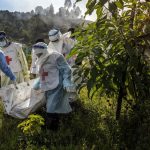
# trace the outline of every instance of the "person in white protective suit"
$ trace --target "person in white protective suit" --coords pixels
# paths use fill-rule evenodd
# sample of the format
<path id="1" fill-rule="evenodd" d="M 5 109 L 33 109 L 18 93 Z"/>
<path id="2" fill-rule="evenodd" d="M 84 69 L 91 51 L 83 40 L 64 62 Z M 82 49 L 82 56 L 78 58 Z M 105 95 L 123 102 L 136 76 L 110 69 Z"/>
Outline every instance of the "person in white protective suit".
<path id="1" fill-rule="evenodd" d="M 36 77 L 38 73 L 36 68 L 36 64 L 35 63 L 37 59 L 37 57 L 33 52 L 33 48 L 31 53 L 32 59 L 32 61 L 30 69 L 30 72 L 33 78 L 35 78 Z M 37 39 L 35 42 L 35 44 L 39 42 L 44 42 L 44 39 Z"/>
<path id="2" fill-rule="evenodd" d="M 57 129 L 59 125 L 59 115 L 62 114 L 67 114 L 71 112 L 72 110 L 70 106 L 68 97 L 70 92 L 74 91 L 74 84 L 72 84 L 71 79 L 71 69 L 67 62 L 66 61 L 63 55 L 55 51 L 48 52 L 47 50 L 47 46 L 44 42 L 39 42 L 33 46 L 33 52 L 38 58 L 36 62 L 36 66 L 38 69 L 38 71 L 40 78 L 35 84 L 34 87 L 35 90 L 39 90 L 39 89 L 45 92 L 46 100 L 46 109 L 48 118 L 47 119 L 47 123 L 51 129 Z"/>
<path id="3" fill-rule="evenodd" d="M 51 29 L 48 34 L 50 42 L 49 41 L 48 50 L 49 52 L 56 51 L 60 53 L 64 56 L 70 66 L 71 66 L 72 72 L 73 70 L 72 66 L 75 65 L 75 60 L 76 56 L 74 56 L 68 59 L 67 57 L 69 53 L 70 53 L 76 42 L 74 39 L 70 38 L 72 32 L 70 31 L 64 34 L 61 34 L 60 30 L 56 29 Z M 77 97 L 76 91 L 75 91 L 70 94 L 70 102 L 73 102 Z M 70 79 L 73 81 L 74 81 L 74 78 Z"/>
<path id="4" fill-rule="evenodd" d="M 71 31 L 68 32 L 64 34 L 60 34 L 62 33 L 57 29 L 51 29 L 49 32 L 49 39 L 50 41 L 48 47 L 48 52 L 56 51 L 64 55 L 65 59 L 70 52 L 74 46 L 74 45 L 76 42 L 76 40 L 72 38 L 70 38 L 71 34 Z M 36 73 L 37 75 L 36 70 L 37 70 L 36 67 L 35 62 L 37 58 L 32 52 L 32 61 L 30 69 L 30 73 L 35 75 Z M 67 62 L 68 62 L 70 66 L 73 66 L 75 61 L 76 55 L 74 58 L 74 56 L 72 57 L 68 59 L 67 58 Z M 44 42 L 44 40 L 42 39 L 38 39 L 36 42 L 36 43 L 39 42 Z"/>
<path id="5" fill-rule="evenodd" d="M 70 66 L 73 66 L 74 64 L 74 57 L 72 57 L 68 59 L 67 60 L 67 55 L 70 53 L 76 42 L 73 38 L 70 38 L 71 34 L 71 31 L 68 32 L 64 34 L 60 34 L 62 33 L 57 29 L 51 29 L 48 34 L 50 42 L 49 41 L 48 50 L 49 52 L 54 51 L 56 51 L 62 54 L 63 54 Z"/>
<path id="6" fill-rule="evenodd" d="M 15 83 L 16 78 L 14 74 L 12 72 L 10 68 L 8 67 L 4 53 L 3 54 L 2 50 L 0 50 L 0 69 L 6 76 L 10 78 L 10 79 L 13 83 L 14 84 L 16 85 L 16 81 Z"/>
<path id="7" fill-rule="evenodd" d="M 0 34 L 0 46 L 2 49 L 2 50 L 6 56 L 6 60 L 8 65 L 16 77 L 16 82 L 19 83 L 26 81 L 29 81 L 29 79 L 28 66 L 27 61 L 25 55 L 22 49 L 22 45 L 19 43 L 12 42 L 8 41 L 7 37 L 5 32 L 1 31 Z M 12 83 L 11 80 L 2 73 L 1 74 L 1 86 L 5 86 L 8 85 Z"/>
<path id="8" fill-rule="evenodd" d="M 68 41 L 67 44 L 64 44 L 63 53 L 63 54 L 65 57 L 70 66 L 73 67 L 75 65 L 75 61 L 77 57 L 77 55 L 73 55 L 72 57 L 68 58 L 67 58 L 69 54 L 70 54 L 73 49 L 75 45 L 76 43 L 77 45 L 77 41 L 74 35 L 73 34 L 75 33 L 75 29 L 73 28 L 69 28 L 67 33 L 64 34 L 64 36 L 67 40 Z"/>
<path id="9" fill-rule="evenodd" d="M 11 70 L 7 64 L 5 56 L 1 49 L 0 50 L 0 69 L 9 79 L 10 77 L 10 79 L 15 86 L 16 86 L 16 78 L 14 74 L 13 74 Z M 2 100 L 1 102 L 1 96 L 0 98 L 0 105 L 4 105 L 3 106 L 5 105 L 1 104 Z"/>

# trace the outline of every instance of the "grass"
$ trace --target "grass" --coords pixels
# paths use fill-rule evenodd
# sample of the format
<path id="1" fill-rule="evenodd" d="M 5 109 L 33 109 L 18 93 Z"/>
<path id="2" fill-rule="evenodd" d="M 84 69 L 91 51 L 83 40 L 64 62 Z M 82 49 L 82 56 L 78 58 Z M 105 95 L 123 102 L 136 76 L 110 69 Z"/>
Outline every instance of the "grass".
<path id="1" fill-rule="evenodd" d="M 110 142 L 109 135 L 105 134 L 105 130 L 109 130 L 105 127 L 107 121 L 107 117 L 112 113 L 106 104 L 104 106 L 104 100 L 99 101 L 97 97 L 92 101 L 88 99 L 85 90 L 84 90 L 80 96 L 82 98 L 76 102 L 73 113 L 68 116 L 61 119 L 61 125 L 59 131 L 55 132 L 50 130 L 43 129 L 41 134 L 37 136 L 32 137 L 28 137 L 28 141 L 25 135 L 23 135 L 21 131 L 17 128 L 17 125 L 23 120 L 17 120 L 14 118 L 7 116 L 4 117 L 3 122 L 3 126 L 1 132 L 0 139 L 2 139 L 0 143 L 0 150 L 5 148 L 5 150 L 7 150 L 7 145 L 9 145 L 10 150 L 21 148 L 27 148 L 36 149 L 36 146 L 41 148 L 44 146 L 48 149 L 98 149 L 102 147 L 107 150 L 111 147 L 113 147 L 113 143 Z M 31 142 L 27 144 L 27 141 Z M 19 142 L 20 145 L 18 145 L 18 140 Z M 26 147 L 28 144 L 28 148 Z"/>
<path id="2" fill-rule="evenodd" d="M 77 101 L 73 113 L 68 116 L 61 118 L 60 130 L 56 131 L 52 131 L 42 127 L 42 131 L 38 134 L 31 136 L 23 134 L 22 131 L 17 128 L 17 125 L 22 122 L 22 120 L 18 120 L 8 116 L 4 116 L 3 125 L 0 136 L 0 150 L 61 150 L 124 150 L 124 149 L 128 150 L 132 149 L 136 150 L 140 150 L 148 148 L 150 143 L 149 138 L 150 136 L 148 132 L 145 137 L 142 131 L 147 132 L 147 128 L 149 121 L 148 121 L 143 125 L 135 126 L 137 122 L 136 117 L 130 118 L 132 119 L 127 119 L 123 117 L 121 122 L 117 122 L 114 115 L 115 113 L 115 104 L 112 99 L 108 99 L 100 98 L 97 94 L 92 101 L 88 99 L 87 94 L 85 88 L 80 95 L 80 100 Z M 42 116 L 44 115 L 41 110 L 40 115 Z M 139 142 L 142 141 L 143 145 Z"/>

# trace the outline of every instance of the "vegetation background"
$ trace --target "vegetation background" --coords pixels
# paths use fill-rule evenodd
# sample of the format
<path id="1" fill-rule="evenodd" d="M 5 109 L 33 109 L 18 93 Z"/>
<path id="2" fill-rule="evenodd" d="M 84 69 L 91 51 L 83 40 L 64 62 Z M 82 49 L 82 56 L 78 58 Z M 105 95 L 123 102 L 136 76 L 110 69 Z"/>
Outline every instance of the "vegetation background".
<path id="1" fill-rule="evenodd" d="M 28 119 L 22 121 L 9 117 L 3 117 L 3 124 L 0 136 L 0 149 L 11 150 L 19 149 L 24 150 L 35 150 L 39 149 L 44 150 L 79 150 L 77 149 L 86 150 L 150 150 L 150 62 L 150 2 L 147 0 L 116 0 L 112 1 L 106 0 L 88 0 L 87 5 L 86 3 L 87 10 L 86 14 L 90 14 L 96 10 L 97 18 L 96 22 L 88 22 L 88 26 L 80 26 L 76 30 L 75 36 L 76 36 L 78 43 L 70 54 L 70 58 L 74 53 L 78 55 L 76 62 L 82 64 L 76 66 L 77 68 L 74 73 L 83 78 L 82 83 L 77 87 L 81 97 L 76 102 L 73 113 L 66 117 L 61 119 L 61 125 L 59 130 L 55 132 L 42 127 L 44 122 L 44 112 L 43 108 L 36 114 L 31 115 Z M 41 21 L 40 14 L 32 15 L 33 18 L 28 20 L 18 20 L 22 23 L 22 28 L 19 32 L 7 27 L 5 30 L 12 30 L 11 37 L 19 41 L 23 40 L 25 44 L 33 43 L 39 33 L 44 33 L 39 35 L 45 37 L 50 26 L 49 24 L 46 29 L 45 23 Z M 2 13 L 11 14 L 12 22 L 16 19 L 10 12 L 0 12 Z M 30 30 L 32 25 L 37 30 Z M 13 26 L 9 19 L 8 24 Z M 4 31 L 5 24 L 1 27 Z M 62 31 L 66 31 L 65 28 L 61 28 Z M 24 36 L 24 40 L 20 38 Z M 18 25 L 18 30 L 21 25 Z M 31 22 L 30 26 L 27 24 Z"/>

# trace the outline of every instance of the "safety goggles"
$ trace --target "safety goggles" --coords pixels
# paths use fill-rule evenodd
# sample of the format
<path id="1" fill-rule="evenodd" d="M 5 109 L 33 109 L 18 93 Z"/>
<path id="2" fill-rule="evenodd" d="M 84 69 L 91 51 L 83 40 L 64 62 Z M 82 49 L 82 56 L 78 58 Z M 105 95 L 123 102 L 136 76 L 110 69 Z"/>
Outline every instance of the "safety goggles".
<path id="1" fill-rule="evenodd" d="M 33 45 L 32 48 L 35 49 L 45 49 L 46 47 L 45 46 L 37 45 Z"/>

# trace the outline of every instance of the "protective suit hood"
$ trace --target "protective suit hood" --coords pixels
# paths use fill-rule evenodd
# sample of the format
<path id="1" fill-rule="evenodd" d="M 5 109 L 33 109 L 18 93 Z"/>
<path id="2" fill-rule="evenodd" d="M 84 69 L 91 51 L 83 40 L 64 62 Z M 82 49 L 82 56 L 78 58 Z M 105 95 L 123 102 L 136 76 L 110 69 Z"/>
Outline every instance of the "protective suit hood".
<path id="1" fill-rule="evenodd" d="M 33 46 L 33 54 L 38 55 L 36 54 L 41 54 L 40 58 L 39 56 L 36 62 L 35 63 L 37 67 L 37 69 L 38 73 L 42 65 L 46 60 L 49 55 L 48 51 L 47 50 L 47 44 L 46 44 L 43 42 L 39 42 L 34 45 Z"/>
<path id="2" fill-rule="evenodd" d="M 54 42 L 60 39 L 62 35 L 60 31 L 61 30 L 55 29 L 51 29 L 48 34 L 49 38 L 50 41 L 53 42 Z"/>

